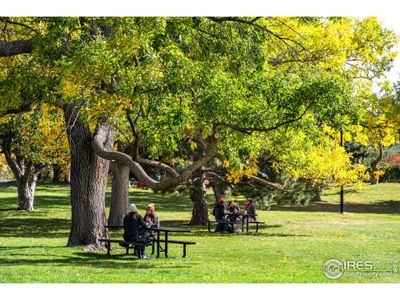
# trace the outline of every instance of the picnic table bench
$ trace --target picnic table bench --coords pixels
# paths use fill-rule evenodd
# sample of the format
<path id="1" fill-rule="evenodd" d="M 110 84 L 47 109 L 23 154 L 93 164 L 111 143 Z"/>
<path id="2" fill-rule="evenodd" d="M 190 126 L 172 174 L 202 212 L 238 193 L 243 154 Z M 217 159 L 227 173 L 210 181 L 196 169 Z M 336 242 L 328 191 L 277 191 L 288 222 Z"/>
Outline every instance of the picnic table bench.
<path id="1" fill-rule="evenodd" d="M 186 257 L 186 246 L 189 245 L 195 245 L 196 243 L 197 242 L 187 241 L 169 240 L 168 239 L 167 243 L 177 244 L 181 244 L 183 247 L 183 254 L 182 258 Z M 166 240 L 160 240 L 160 242 L 166 242 Z M 168 253 L 166 253 L 166 257 L 168 257 Z M 154 249 L 152 253 L 153 255 L 154 253 Z M 162 252 L 165 252 L 165 248 L 164 251 Z"/>
<path id="2" fill-rule="evenodd" d="M 97 240 L 100 242 L 104 242 L 107 249 L 107 255 L 110 256 L 111 256 L 111 243 L 117 243 L 122 247 L 126 248 L 126 255 L 130 254 L 129 253 L 129 249 L 134 249 L 135 246 L 149 246 L 153 244 L 152 242 L 147 242 L 149 243 L 143 242 L 127 242 L 123 240 L 113 239 L 101 239 Z M 141 258 L 139 253 L 137 257 Z"/>
<path id="3" fill-rule="evenodd" d="M 248 224 L 256 224 L 256 228 L 255 232 L 257 233 L 259 229 L 259 224 L 265 224 L 265 222 L 259 221 L 248 221 L 246 226 L 247 226 L 247 229 L 248 227 Z M 247 230 L 248 233 L 248 229 Z"/>
<path id="4" fill-rule="evenodd" d="M 106 243 L 107 252 L 110 257 L 111 246 L 109 245 L 112 243 L 117 243 L 121 246 L 126 248 L 126 254 L 130 253 L 129 252 L 129 248 L 134 248 L 134 246 L 152 246 L 152 250 L 151 255 L 153 255 L 155 251 L 155 247 L 157 244 L 157 257 L 160 257 L 160 252 L 164 252 L 166 258 L 168 255 L 168 244 L 178 244 L 182 245 L 183 249 L 183 258 L 186 257 L 187 251 L 187 245 L 194 245 L 197 243 L 192 241 L 172 240 L 168 239 L 168 233 L 173 232 L 190 232 L 190 230 L 181 228 L 165 227 L 161 227 L 159 228 L 150 228 L 146 229 L 150 234 L 152 238 L 148 243 L 142 242 L 125 242 L 124 240 L 108 239 L 99 239 L 100 242 Z M 104 227 L 111 229 L 123 229 L 123 226 L 115 225 L 107 225 Z M 160 237 L 160 232 L 164 232 L 165 235 L 163 240 Z M 153 232 L 157 232 L 156 236 L 154 236 Z M 163 243 L 164 247 L 160 244 Z"/>
<path id="5" fill-rule="evenodd" d="M 256 224 L 256 228 L 255 232 L 257 233 L 259 229 L 259 225 L 261 224 L 265 224 L 265 222 L 259 221 L 251 221 L 250 222 L 249 217 L 253 217 L 253 215 L 242 215 L 241 218 L 242 232 L 244 232 L 244 226 L 246 223 L 246 232 L 249 232 L 249 224 Z M 227 222 L 226 220 L 220 221 L 212 221 L 208 220 L 208 231 L 211 232 L 211 226 L 214 226 L 218 224 L 228 224 L 232 226 L 234 226 L 235 222 Z M 245 221 L 246 219 L 247 221 L 247 222 Z"/>

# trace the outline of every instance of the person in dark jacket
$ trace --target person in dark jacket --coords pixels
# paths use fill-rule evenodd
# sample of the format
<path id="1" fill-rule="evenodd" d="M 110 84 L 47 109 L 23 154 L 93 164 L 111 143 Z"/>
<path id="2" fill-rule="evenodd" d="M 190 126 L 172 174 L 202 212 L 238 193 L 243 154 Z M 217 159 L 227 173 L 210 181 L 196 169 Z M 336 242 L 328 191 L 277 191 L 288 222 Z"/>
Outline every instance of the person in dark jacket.
<path id="1" fill-rule="evenodd" d="M 228 228 L 229 222 L 225 217 L 225 213 L 226 209 L 225 204 L 225 200 L 224 198 L 220 198 L 220 199 L 215 205 L 212 212 L 215 217 L 215 219 L 218 223 L 216 227 L 215 233 L 216 232 L 222 232 Z"/>
<path id="2" fill-rule="evenodd" d="M 139 215 L 136 207 L 133 203 L 129 207 L 129 212 L 124 218 L 123 222 L 124 232 L 123 237 L 126 242 L 146 242 L 146 238 L 144 234 L 144 230 L 148 227 L 144 221 L 141 215 Z M 145 246 L 135 246 L 136 253 L 138 253 L 139 257 L 146 258 L 148 257 L 145 254 Z"/>

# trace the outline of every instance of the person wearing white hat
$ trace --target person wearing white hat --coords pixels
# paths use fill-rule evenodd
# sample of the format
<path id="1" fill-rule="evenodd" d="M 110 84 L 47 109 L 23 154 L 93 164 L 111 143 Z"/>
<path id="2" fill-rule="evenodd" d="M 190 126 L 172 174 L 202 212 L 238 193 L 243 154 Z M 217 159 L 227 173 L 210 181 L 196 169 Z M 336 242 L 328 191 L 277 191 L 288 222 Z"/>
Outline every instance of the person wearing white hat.
<path id="1" fill-rule="evenodd" d="M 137 208 L 135 204 L 130 204 L 129 207 L 129 211 L 132 212 L 137 212 Z"/>
<path id="2" fill-rule="evenodd" d="M 144 221 L 141 215 L 138 214 L 137 208 L 135 204 L 129 204 L 129 213 L 125 215 L 123 222 L 124 232 L 123 237 L 126 242 L 148 242 L 147 237 L 143 234 L 146 227 L 147 229 L 147 225 Z M 145 246 L 135 246 L 136 253 L 138 254 L 139 258 L 147 258 L 145 251 Z"/>

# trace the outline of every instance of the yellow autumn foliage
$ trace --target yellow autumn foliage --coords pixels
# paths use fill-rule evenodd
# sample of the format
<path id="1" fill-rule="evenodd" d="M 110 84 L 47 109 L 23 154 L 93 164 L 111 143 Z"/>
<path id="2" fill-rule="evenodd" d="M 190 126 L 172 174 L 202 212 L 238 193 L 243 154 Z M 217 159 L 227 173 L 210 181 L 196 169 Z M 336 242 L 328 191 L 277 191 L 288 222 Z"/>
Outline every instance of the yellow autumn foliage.
<path id="1" fill-rule="evenodd" d="M 228 181 L 234 184 L 236 184 L 240 182 L 243 178 L 250 178 L 258 173 L 257 158 L 255 155 L 251 155 L 240 167 L 239 169 L 231 167 L 229 161 L 225 160 L 223 164 L 224 164 L 224 167 L 228 170 L 227 177 Z"/>

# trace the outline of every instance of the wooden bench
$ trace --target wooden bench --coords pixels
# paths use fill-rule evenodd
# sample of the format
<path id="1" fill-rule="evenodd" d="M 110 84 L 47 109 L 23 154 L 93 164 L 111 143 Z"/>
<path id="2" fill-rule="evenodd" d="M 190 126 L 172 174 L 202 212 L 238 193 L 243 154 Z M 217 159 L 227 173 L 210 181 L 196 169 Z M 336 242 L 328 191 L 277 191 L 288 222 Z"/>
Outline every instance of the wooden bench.
<path id="1" fill-rule="evenodd" d="M 117 242 L 121 246 L 126 248 L 126 254 L 128 254 L 129 248 L 134 248 L 134 246 L 152 246 L 152 250 L 151 255 L 155 254 L 155 248 L 157 244 L 157 257 L 159 257 L 159 252 L 164 252 L 166 257 L 168 257 L 168 243 L 175 244 L 181 244 L 183 247 L 183 258 L 186 257 L 187 249 L 187 245 L 195 245 L 195 242 L 187 241 L 170 240 L 167 238 L 167 243 L 165 238 L 161 240 L 159 236 L 160 232 L 157 231 L 164 231 L 167 237 L 167 232 L 176 232 L 176 228 L 161 227 L 161 229 L 147 229 L 150 234 L 150 239 L 149 243 L 145 243 L 131 242 L 129 243 L 122 240 L 115 240 L 99 239 L 99 241 L 105 242 L 108 251 L 108 255 L 110 255 L 110 248 L 111 248 L 110 244 L 113 242 Z M 113 229 L 118 230 L 123 229 L 123 226 L 117 225 L 105 225 L 105 227 L 112 230 Z M 164 243 L 165 250 L 161 245 L 161 243 Z M 183 232 L 189 232 L 191 231 L 185 230 Z M 179 232 L 183 230 L 179 229 Z"/>
<path id="2" fill-rule="evenodd" d="M 183 246 L 183 254 L 182 258 L 186 257 L 186 246 L 189 245 L 195 245 L 196 243 L 197 242 L 186 241 L 170 240 L 168 238 L 168 243 L 177 244 L 182 244 Z M 164 242 L 165 244 L 165 240 L 160 240 L 160 242 Z"/>
<path id="3" fill-rule="evenodd" d="M 259 224 L 265 224 L 265 222 L 257 221 L 250 221 L 247 223 L 252 224 L 256 224 L 256 231 L 255 232 L 257 233 L 259 228 Z"/>
<path id="4" fill-rule="evenodd" d="M 100 239 L 97 241 L 105 243 L 106 249 L 107 247 L 107 252 L 108 256 L 111 256 L 111 243 L 117 243 L 122 247 L 126 248 L 126 255 L 130 254 L 129 253 L 129 249 L 133 249 L 136 246 L 149 246 L 153 244 L 153 242 L 127 242 L 123 240 L 111 239 Z M 137 257 L 141 258 L 139 253 Z"/>
<path id="5" fill-rule="evenodd" d="M 211 232 L 211 226 L 216 226 L 218 224 L 223 224 L 221 223 L 227 224 L 231 224 L 229 225 L 234 226 L 235 223 L 229 222 L 231 223 L 227 223 L 224 221 L 212 221 L 208 220 L 208 231 Z M 256 224 L 256 230 L 255 232 L 257 233 L 259 229 L 259 224 L 265 224 L 265 222 L 259 221 L 250 221 L 247 223 L 252 224 Z"/>

